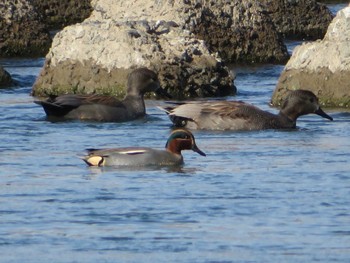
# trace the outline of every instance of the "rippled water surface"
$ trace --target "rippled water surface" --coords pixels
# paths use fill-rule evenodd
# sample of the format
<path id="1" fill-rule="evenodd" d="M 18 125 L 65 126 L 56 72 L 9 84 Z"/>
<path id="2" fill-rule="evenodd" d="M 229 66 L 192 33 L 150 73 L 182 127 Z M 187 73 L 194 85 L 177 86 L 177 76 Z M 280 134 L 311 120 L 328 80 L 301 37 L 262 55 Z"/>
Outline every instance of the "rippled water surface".
<path id="1" fill-rule="evenodd" d="M 212 132 L 198 131 L 194 133 L 198 145 L 208 156 L 203 157 L 193 152 L 184 152 L 185 165 L 178 168 L 144 169 L 89 168 L 79 159 L 85 148 L 98 147 L 146 146 L 163 148 L 170 131 L 170 123 L 166 116 L 156 108 L 162 101 L 147 101 L 148 117 L 134 122 L 116 123 L 48 122 L 41 107 L 33 103 L 33 99 L 29 94 L 33 83 L 43 63 L 43 59 L 33 60 L 4 60 L 0 62 L 12 74 L 18 83 L 16 87 L 0 90 L 0 246 L 1 262 L 350 262 L 350 146 L 349 111 L 325 109 L 334 119 L 333 123 L 313 114 L 301 118 L 296 131 Z M 237 96 L 226 98 L 243 100 L 277 113 L 267 105 L 283 66 L 264 65 L 259 67 L 237 68 L 236 85 L 239 91 Z"/>
<path id="2" fill-rule="evenodd" d="M 40 60 L 7 60 L 1 62 L 19 83 L 16 87 L 0 90 L 0 163 L 1 167 L 0 186 L 0 242 L 1 262 L 350 262 L 350 169 L 349 158 L 350 152 L 349 127 L 350 113 L 339 110 L 327 110 L 336 120 L 331 122 L 313 114 L 301 118 L 296 131 L 220 132 L 194 132 L 198 145 L 208 156 L 203 157 L 193 152 L 185 152 L 185 165 L 179 168 L 141 169 L 89 168 L 79 159 L 85 148 L 139 145 L 163 148 L 170 131 L 170 123 L 166 116 L 156 108 L 160 101 L 147 101 L 149 117 L 129 123 L 48 122 L 41 107 L 33 103 L 33 98 L 29 96 L 32 84 L 44 61 Z M 265 109 L 275 112 L 268 103 L 282 66 L 267 65 L 259 67 L 237 68 L 236 84 L 239 91 L 235 99 L 247 101 Z"/>

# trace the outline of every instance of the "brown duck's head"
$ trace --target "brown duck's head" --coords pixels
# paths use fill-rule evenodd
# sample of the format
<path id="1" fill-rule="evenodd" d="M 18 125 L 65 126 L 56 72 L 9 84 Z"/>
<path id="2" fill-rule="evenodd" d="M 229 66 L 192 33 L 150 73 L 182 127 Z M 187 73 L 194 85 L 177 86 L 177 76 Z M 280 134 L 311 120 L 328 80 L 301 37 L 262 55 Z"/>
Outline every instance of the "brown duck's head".
<path id="1" fill-rule="evenodd" d="M 207 156 L 204 152 L 199 149 L 195 142 L 195 140 L 193 134 L 189 131 L 185 129 L 175 129 L 170 135 L 168 140 L 166 144 L 166 149 L 172 153 L 181 154 L 182 149 L 183 150 L 192 150 L 203 156 Z"/>
<path id="2" fill-rule="evenodd" d="M 128 77 L 127 88 L 127 94 L 134 95 L 142 95 L 146 93 L 147 92 L 155 92 L 160 95 L 170 98 L 172 97 L 165 91 L 165 90 L 161 88 L 159 80 L 157 75 L 155 72 L 144 67 L 140 68 L 138 68 L 134 70 L 130 73 Z"/>
<path id="3" fill-rule="evenodd" d="M 324 112 L 319 105 L 319 101 L 317 97 L 313 92 L 306 90 L 294 90 L 289 92 L 282 105 L 281 111 L 291 119 L 296 120 L 300 116 L 314 113 L 324 118 L 331 120 L 333 120 L 333 118 Z"/>

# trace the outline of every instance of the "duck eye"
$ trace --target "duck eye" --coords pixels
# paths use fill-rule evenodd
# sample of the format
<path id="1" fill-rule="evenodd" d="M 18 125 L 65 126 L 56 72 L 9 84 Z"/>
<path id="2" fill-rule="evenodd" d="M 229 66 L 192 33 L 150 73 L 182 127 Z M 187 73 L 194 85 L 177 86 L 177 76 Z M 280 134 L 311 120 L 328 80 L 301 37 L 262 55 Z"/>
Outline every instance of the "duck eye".
<path id="1" fill-rule="evenodd" d="M 314 103 L 314 98 L 310 98 L 309 101 L 312 103 Z"/>

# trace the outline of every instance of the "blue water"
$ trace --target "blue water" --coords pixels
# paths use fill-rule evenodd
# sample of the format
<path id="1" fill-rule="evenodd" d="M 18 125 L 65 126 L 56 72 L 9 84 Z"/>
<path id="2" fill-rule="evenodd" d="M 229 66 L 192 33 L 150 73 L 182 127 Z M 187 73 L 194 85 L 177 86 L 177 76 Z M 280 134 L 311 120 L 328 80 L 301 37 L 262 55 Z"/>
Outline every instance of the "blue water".
<path id="1" fill-rule="evenodd" d="M 340 109 L 327 110 L 336 120 L 331 122 L 314 115 L 302 117 L 298 123 L 299 129 L 295 131 L 222 132 L 194 132 L 198 145 L 208 156 L 203 157 L 193 152 L 185 152 L 185 165 L 179 168 L 143 169 L 114 169 L 88 168 L 79 158 L 86 148 L 97 147 L 148 146 L 162 149 L 170 131 L 170 121 L 156 107 L 162 101 L 147 101 L 149 116 L 142 120 L 126 123 L 90 123 L 72 122 L 54 123 L 46 121 L 43 111 L 29 95 L 31 87 L 43 64 L 43 60 L 7 60 L 2 62 L 19 83 L 17 87 L 0 90 L 0 166 L 0 244 L 1 262 L 350 262 L 350 152 L 349 127 L 350 113 Z M 263 109 L 278 112 L 267 105 L 283 66 L 265 65 L 257 67 L 236 68 L 238 95 L 233 98 L 251 102 Z"/>
<path id="2" fill-rule="evenodd" d="M 85 148 L 100 147 L 147 146 L 162 149 L 170 132 L 170 121 L 157 107 L 162 101 L 147 101 L 148 116 L 144 119 L 126 123 L 96 123 L 66 122 L 54 123 L 46 121 L 42 108 L 32 102 L 31 87 L 43 64 L 44 59 L 1 60 L 1 62 L 18 83 L 15 87 L 0 90 L 0 262 L 167 262 L 350 262 L 350 131 L 349 126 L 350 112 L 343 109 L 325 109 L 334 119 L 333 123 L 315 115 L 301 117 L 296 131 L 222 132 L 194 132 L 198 145 L 208 156 L 203 157 L 193 152 L 184 152 L 185 165 L 179 168 L 141 169 L 89 168 L 79 159 Z M 235 68 L 237 75 L 235 83 L 238 89 L 238 96 L 225 98 L 244 100 L 272 112 L 278 111 L 267 106 L 283 66 L 264 65 L 260 66 Z"/>

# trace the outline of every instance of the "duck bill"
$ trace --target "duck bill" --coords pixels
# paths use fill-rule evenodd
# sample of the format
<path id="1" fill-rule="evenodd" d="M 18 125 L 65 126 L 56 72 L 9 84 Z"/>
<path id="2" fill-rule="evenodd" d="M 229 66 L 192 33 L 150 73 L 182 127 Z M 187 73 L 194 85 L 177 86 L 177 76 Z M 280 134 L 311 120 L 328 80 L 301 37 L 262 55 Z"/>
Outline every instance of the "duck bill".
<path id="1" fill-rule="evenodd" d="M 319 107 L 314 113 L 322 117 L 330 120 L 333 121 L 333 118 L 327 114 Z"/>
<path id="2" fill-rule="evenodd" d="M 196 144 L 194 144 L 192 148 L 193 151 L 198 153 L 199 154 L 203 156 L 206 156 L 206 154 L 198 148 Z"/>
<path id="3" fill-rule="evenodd" d="M 166 97 L 169 99 L 173 98 L 172 97 L 167 91 L 160 87 L 155 91 L 158 95 Z"/>

